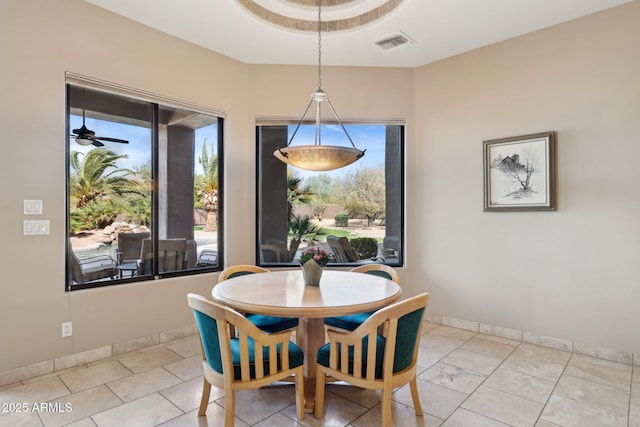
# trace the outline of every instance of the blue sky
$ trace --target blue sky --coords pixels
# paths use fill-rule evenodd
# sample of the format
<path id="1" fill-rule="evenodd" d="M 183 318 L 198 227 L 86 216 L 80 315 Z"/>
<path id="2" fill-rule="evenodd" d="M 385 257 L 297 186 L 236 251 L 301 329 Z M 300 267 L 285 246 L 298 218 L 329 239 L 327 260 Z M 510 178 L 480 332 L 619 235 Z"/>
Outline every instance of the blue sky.
<path id="1" fill-rule="evenodd" d="M 133 169 L 137 166 L 143 165 L 150 160 L 151 152 L 151 133 L 149 128 L 85 118 L 86 127 L 95 132 L 96 136 L 117 138 L 128 140 L 130 144 L 125 144 L 109 142 L 104 142 L 106 148 L 118 154 L 127 155 L 128 159 L 121 159 L 118 163 L 119 167 Z M 196 130 L 196 143 L 194 154 L 196 173 L 202 173 L 202 168 L 198 162 L 204 141 L 206 140 L 208 153 L 211 156 L 210 146 L 216 147 L 217 135 L 217 123 Z M 70 138 L 71 150 L 85 153 L 92 149 L 94 145 L 84 146 L 76 144 L 74 138 Z M 70 120 L 70 129 L 76 129 L 82 125 L 82 117 L 71 115 Z"/>
<path id="2" fill-rule="evenodd" d="M 90 118 L 86 118 L 85 122 L 87 127 L 95 132 L 97 136 L 118 138 L 128 140 L 129 144 L 105 142 L 105 148 L 128 157 L 119 161 L 119 167 L 132 169 L 145 163 L 150 159 L 151 148 L 149 128 L 103 121 Z M 366 150 L 365 156 L 355 163 L 339 170 L 327 172 L 315 172 L 292 168 L 298 176 L 305 177 L 318 174 L 329 174 L 336 176 L 351 172 L 360 168 L 373 167 L 384 164 L 385 146 L 385 125 L 345 125 L 356 147 L 361 150 Z M 197 130 L 194 157 L 195 173 L 202 173 L 202 169 L 198 161 L 204 141 L 206 140 L 208 153 L 211 154 L 210 146 L 216 147 L 217 135 L 217 125 L 215 124 Z M 351 144 L 339 125 L 322 125 L 322 145 L 337 145 L 351 147 Z M 315 125 L 302 125 L 291 145 L 300 145 L 313 144 L 315 136 Z M 84 147 L 76 143 L 74 139 L 70 137 L 71 151 L 79 151 L 85 153 L 95 147 L 92 145 Z M 82 117 L 73 115 L 70 118 L 70 129 L 79 128 L 82 124 Z M 293 132 L 296 126 L 290 126 L 290 136 Z"/>
<path id="3" fill-rule="evenodd" d="M 384 164 L 385 154 L 385 135 L 386 127 L 383 125 L 344 125 L 357 149 L 366 150 L 364 157 L 349 166 L 334 171 L 324 172 L 320 172 L 308 171 L 291 167 L 298 176 L 304 177 L 322 174 L 329 174 L 332 176 L 340 176 L 354 171 L 363 168 L 375 167 Z M 339 125 L 322 125 L 321 141 L 322 145 L 334 145 L 351 147 L 349 140 Z M 313 145 L 315 140 L 315 125 L 301 126 L 290 146 L 305 145 Z M 295 128 L 295 126 L 290 126 L 289 131 L 289 139 Z"/>

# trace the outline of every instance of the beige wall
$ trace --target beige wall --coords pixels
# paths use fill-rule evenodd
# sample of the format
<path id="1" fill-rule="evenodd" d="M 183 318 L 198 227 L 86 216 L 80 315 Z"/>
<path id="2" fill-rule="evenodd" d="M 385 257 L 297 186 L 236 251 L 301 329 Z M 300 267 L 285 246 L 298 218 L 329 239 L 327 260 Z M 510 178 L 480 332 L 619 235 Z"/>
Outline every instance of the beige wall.
<path id="1" fill-rule="evenodd" d="M 640 2 L 636 2 L 420 68 L 416 74 L 416 143 L 408 162 L 410 181 L 408 199 L 414 201 L 409 214 L 408 230 L 420 239 L 408 239 L 408 281 L 431 291 L 430 310 L 460 319 L 466 319 L 619 350 L 640 352 L 640 309 L 640 190 L 640 43 Z M 483 213 L 482 140 L 557 130 L 558 188 L 558 210 L 554 212 Z"/>
<path id="2" fill-rule="evenodd" d="M 192 316 L 186 306 L 186 293 L 192 291 L 208 295 L 217 277 L 213 274 L 69 293 L 64 293 L 65 201 L 64 145 L 65 141 L 65 70 L 95 78 L 226 111 L 227 160 L 229 169 L 242 178 L 253 173 L 251 142 L 254 134 L 246 109 L 247 66 L 222 56 L 141 26 L 79 0 L 4 1 L 0 5 L 0 97 L 0 120 L 2 155 L 0 172 L 3 233 L 5 241 L 0 250 L 3 268 L 0 304 L 0 371 L 192 324 Z M 228 224 L 241 241 L 252 236 L 253 219 L 251 191 L 239 191 L 241 179 L 230 179 Z M 22 237 L 22 199 L 43 199 L 45 219 L 51 220 L 51 235 Z M 230 244 L 228 258 L 230 262 L 253 262 L 253 252 L 249 242 L 243 245 Z M 73 321 L 73 337 L 61 339 L 61 321 Z"/>
<path id="3" fill-rule="evenodd" d="M 637 78 L 640 68 L 637 42 L 640 32 L 631 26 L 640 19 L 640 3 L 636 3 L 417 69 L 324 68 L 323 85 L 342 118 L 405 118 L 407 122 L 407 268 L 400 271 L 407 296 L 426 289 L 432 293 L 430 312 L 640 353 L 640 339 L 631 326 L 640 323 L 634 304 L 640 300 L 638 281 L 638 177 L 640 109 Z M 64 293 L 64 117 L 64 72 L 69 71 L 226 111 L 226 247 L 228 264 L 254 262 L 254 120 L 256 116 L 299 116 L 316 84 L 315 67 L 249 66 L 167 36 L 77 0 L 14 0 L 0 3 L 0 125 L 4 155 L 0 161 L 1 212 L 5 242 L 0 250 L 4 273 L 0 290 L 0 371 L 188 325 L 192 318 L 186 307 L 185 293 L 193 291 L 208 295 L 216 274 Z M 551 213 L 482 213 L 482 140 L 548 130 L 558 131 L 558 211 Z M 21 236 L 23 199 L 43 199 L 45 219 L 51 220 L 50 236 Z M 74 337 L 60 338 L 61 322 L 73 320 Z"/>

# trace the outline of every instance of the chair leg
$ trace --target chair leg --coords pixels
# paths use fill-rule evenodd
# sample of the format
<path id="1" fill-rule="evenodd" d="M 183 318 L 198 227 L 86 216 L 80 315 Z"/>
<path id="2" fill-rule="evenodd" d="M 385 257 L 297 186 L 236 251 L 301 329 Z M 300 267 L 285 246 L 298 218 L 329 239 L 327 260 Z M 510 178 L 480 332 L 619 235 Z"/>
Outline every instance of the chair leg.
<path id="1" fill-rule="evenodd" d="M 416 416 L 423 416 L 423 412 L 420 401 L 419 396 L 416 377 L 414 377 L 410 382 L 410 388 L 412 396 L 414 406 L 416 414 Z"/>
<path id="2" fill-rule="evenodd" d="M 295 375 L 295 386 L 296 402 L 296 406 L 297 418 L 300 420 L 304 419 L 304 413 L 305 415 L 304 406 L 305 402 L 304 401 L 304 381 L 303 372 L 301 368 Z"/>
<path id="3" fill-rule="evenodd" d="M 324 404 L 325 382 L 325 374 L 320 365 L 317 365 L 316 372 L 316 380 L 315 413 L 315 418 L 322 418 L 323 414 Z"/>
<path id="4" fill-rule="evenodd" d="M 235 390 L 229 390 L 228 393 L 225 389 L 225 423 L 225 427 L 234 427 L 235 407 Z"/>
<path id="5" fill-rule="evenodd" d="M 201 416 L 205 416 L 208 405 L 210 395 L 211 385 L 207 380 L 208 379 L 204 378 L 203 387 L 200 406 L 199 408 L 198 415 Z"/>
<path id="6" fill-rule="evenodd" d="M 391 394 L 392 390 L 391 387 L 385 387 L 382 391 L 382 401 L 381 405 L 382 413 L 382 421 L 384 427 L 392 427 L 391 399 Z"/>

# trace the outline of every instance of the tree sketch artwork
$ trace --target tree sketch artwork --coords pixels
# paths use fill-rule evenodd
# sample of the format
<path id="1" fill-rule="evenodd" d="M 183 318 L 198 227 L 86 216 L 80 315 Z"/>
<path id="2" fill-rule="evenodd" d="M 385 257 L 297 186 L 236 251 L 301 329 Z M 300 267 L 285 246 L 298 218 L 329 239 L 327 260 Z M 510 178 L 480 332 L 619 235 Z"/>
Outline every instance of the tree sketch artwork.
<path id="1" fill-rule="evenodd" d="M 484 141 L 485 149 L 484 155 L 485 161 L 485 210 L 554 210 L 553 171 L 553 159 L 554 142 L 553 133 L 547 133 L 495 140 Z"/>

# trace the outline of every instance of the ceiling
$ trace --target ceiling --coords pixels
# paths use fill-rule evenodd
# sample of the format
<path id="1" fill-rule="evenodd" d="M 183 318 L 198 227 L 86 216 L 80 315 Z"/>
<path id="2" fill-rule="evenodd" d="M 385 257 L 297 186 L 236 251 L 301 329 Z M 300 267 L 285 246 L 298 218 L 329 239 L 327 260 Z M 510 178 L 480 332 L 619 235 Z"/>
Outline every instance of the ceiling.
<path id="1" fill-rule="evenodd" d="M 628 2 L 633 0 L 323 0 L 322 19 L 327 29 L 322 31 L 322 65 L 401 67 L 413 68 Z M 147 0 L 84 0 L 90 3 L 179 38 L 246 63 L 255 64 L 318 64 L 317 8 L 314 0 L 191 0 L 169 1 Z M 376 42 L 399 34 L 401 32 L 410 39 L 409 43 L 387 50 L 380 48 Z M 306 20 L 308 31 L 289 28 L 299 25 Z"/>

